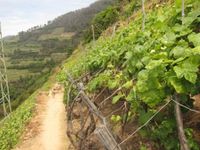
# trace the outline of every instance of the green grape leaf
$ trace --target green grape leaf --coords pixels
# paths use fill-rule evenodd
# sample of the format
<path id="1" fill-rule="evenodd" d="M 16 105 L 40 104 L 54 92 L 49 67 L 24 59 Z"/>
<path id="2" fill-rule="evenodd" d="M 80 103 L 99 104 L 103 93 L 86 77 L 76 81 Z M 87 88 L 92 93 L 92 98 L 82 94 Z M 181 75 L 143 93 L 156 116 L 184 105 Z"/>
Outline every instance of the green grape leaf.
<path id="1" fill-rule="evenodd" d="M 175 41 L 177 37 L 177 35 L 173 32 L 172 31 L 170 32 L 171 31 L 167 32 L 161 39 L 161 42 L 165 45 L 169 46 L 173 44 Z"/>
<path id="2" fill-rule="evenodd" d="M 127 51 L 129 52 L 126 52 L 125 58 L 128 60 L 132 58 L 133 53 L 131 51 Z"/>
<path id="3" fill-rule="evenodd" d="M 182 40 L 180 40 L 177 44 L 177 46 L 173 48 L 170 52 L 170 55 L 173 55 L 175 58 L 184 57 L 187 55 L 189 55 L 191 53 L 191 49 L 189 48 L 188 47 L 188 43 L 186 41 Z"/>
<path id="4" fill-rule="evenodd" d="M 122 119 L 121 116 L 117 115 L 113 115 L 112 114 L 111 119 L 113 122 L 118 122 Z"/>
<path id="5" fill-rule="evenodd" d="M 170 53 L 172 55 L 173 54 L 175 58 L 180 58 L 178 57 L 184 56 L 185 50 L 185 48 L 180 46 L 176 46 L 175 49 L 174 47 Z"/>
<path id="6" fill-rule="evenodd" d="M 181 8 L 182 0 L 175 0 L 175 2 L 176 6 Z"/>
<path id="7" fill-rule="evenodd" d="M 121 87 L 123 87 L 127 89 L 131 88 L 133 85 L 133 84 L 132 80 L 128 81 Z"/>
<path id="8" fill-rule="evenodd" d="M 195 84 L 197 78 L 197 74 L 195 73 L 188 73 L 186 74 L 185 75 L 185 79 L 189 81 L 194 84 Z"/>
<path id="9" fill-rule="evenodd" d="M 163 11 L 162 10 L 158 10 L 157 20 L 161 22 L 164 22 L 166 18 Z"/>
<path id="10" fill-rule="evenodd" d="M 143 64 L 147 65 L 151 59 L 149 56 L 145 56 L 140 60 L 144 63 Z"/>
<path id="11" fill-rule="evenodd" d="M 196 55 L 197 56 L 193 56 L 183 61 L 177 66 L 176 66 L 173 68 L 178 78 L 180 79 L 184 77 L 185 79 L 194 84 L 195 83 L 197 78 L 197 74 L 195 73 L 197 73 L 199 69 L 198 68 L 200 64 L 199 65 L 200 59 L 200 57 Z"/>
<path id="12" fill-rule="evenodd" d="M 182 78 L 183 77 L 185 72 L 184 73 L 183 68 L 176 66 L 175 65 L 174 70 L 178 78 Z"/>
<path id="13" fill-rule="evenodd" d="M 196 46 L 198 47 L 193 48 L 191 51 L 193 55 L 200 55 L 200 46 Z"/>
<path id="14" fill-rule="evenodd" d="M 183 36 L 188 34 L 192 32 L 192 30 L 186 26 L 184 26 L 180 24 L 176 24 L 176 26 L 175 24 L 173 28 L 172 28 L 174 31 L 179 33 L 179 36 Z"/>
<path id="15" fill-rule="evenodd" d="M 112 89 L 116 88 L 119 84 L 117 80 L 109 80 L 108 83 L 108 88 L 111 89 Z"/>
<path id="16" fill-rule="evenodd" d="M 120 91 L 120 93 L 117 94 L 119 95 L 114 96 L 112 100 L 112 104 L 116 104 L 120 99 L 124 97 L 124 93 L 123 95 Z"/>
<path id="17" fill-rule="evenodd" d="M 148 65 L 145 67 L 150 70 L 155 68 L 163 63 L 163 60 L 161 59 L 159 60 L 154 60 L 150 61 Z"/>
<path id="18" fill-rule="evenodd" d="M 193 43 L 195 47 L 196 46 L 200 46 L 200 33 L 197 34 L 193 33 L 188 36 L 189 41 Z"/>
<path id="19" fill-rule="evenodd" d="M 176 77 L 173 76 L 168 78 L 168 83 L 175 89 L 177 93 L 185 93 L 186 91 L 186 90 L 180 79 L 179 79 Z"/>
<path id="20" fill-rule="evenodd" d="M 141 111 L 139 113 L 139 124 L 143 124 L 155 113 L 152 111 L 147 111 L 149 112 Z"/>
<path id="21" fill-rule="evenodd" d="M 166 95 L 165 96 L 164 90 L 160 90 L 154 89 L 156 90 L 150 90 L 146 92 L 142 93 L 139 93 L 139 95 L 143 102 L 150 106 L 150 107 L 154 107 L 155 106 L 163 100 Z"/>
<path id="22" fill-rule="evenodd" d="M 193 10 L 195 11 L 191 11 L 185 18 L 184 16 L 183 22 L 184 26 L 188 26 L 191 25 L 192 22 L 194 22 L 194 19 L 195 21 L 200 14 L 200 11 L 198 10 Z"/>

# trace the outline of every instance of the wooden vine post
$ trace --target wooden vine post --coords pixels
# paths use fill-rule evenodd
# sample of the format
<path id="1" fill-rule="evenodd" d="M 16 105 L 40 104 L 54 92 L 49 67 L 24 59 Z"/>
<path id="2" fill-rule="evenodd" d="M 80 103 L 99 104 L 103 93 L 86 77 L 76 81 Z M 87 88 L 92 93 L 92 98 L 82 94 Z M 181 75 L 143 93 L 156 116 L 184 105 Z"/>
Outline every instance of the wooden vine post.
<path id="1" fill-rule="evenodd" d="M 145 0 L 142 0 L 142 12 L 143 16 L 142 25 L 142 31 L 146 30 L 145 29 L 146 16 L 145 9 Z"/>
<path id="2" fill-rule="evenodd" d="M 184 8 L 185 10 L 185 6 L 184 2 L 185 4 L 184 0 L 182 0 L 182 24 L 184 24 L 185 11 Z"/>
<path id="3" fill-rule="evenodd" d="M 115 36 L 116 28 L 116 23 L 113 28 L 112 38 L 113 37 Z"/>
<path id="4" fill-rule="evenodd" d="M 178 130 L 178 133 L 180 145 L 181 150 L 189 150 L 189 148 L 187 140 L 185 135 L 184 130 L 182 115 L 179 103 L 179 99 L 180 101 L 178 94 L 175 94 L 175 100 L 177 103 L 176 102 L 174 107 L 175 109 L 175 113 Z M 184 7 L 185 7 L 184 0 L 182 0 L 182 26 L 184 23 L 184 18 L 185 14 Z"/>
<path id="5" fill-rule="evenodd" d="M 121 148 L 115 140 L 113 136 L 109 130 L 106 125 L 103 125 L 99 126 L 97 129 L 96 127 L 95 133 L 100 141 L 106 148 L 108 150 L 121 150 Z"/>
<path id="6" fill-rule="evenodd" d="M 175 109 L 175 113 L 177 125 L 178 131 L 178 135 L 180 143 L 181 150 L 189 150 L 189 148 L 186 137 L 184 131 L 182 116 L 181 110 L 179 104 L 178 105 L 179 101 L 179 98 L 177 94 L 175 96 L 175 100 L 177 103 L 176 102 L 174 107 Z"/>
<path id="7" fill-rule="evenodd" d="M 92 32 L 93 40 L 93 44 L 95 41 L 95 36 L 94 25 L 90 26 L 92 27 Z"/>

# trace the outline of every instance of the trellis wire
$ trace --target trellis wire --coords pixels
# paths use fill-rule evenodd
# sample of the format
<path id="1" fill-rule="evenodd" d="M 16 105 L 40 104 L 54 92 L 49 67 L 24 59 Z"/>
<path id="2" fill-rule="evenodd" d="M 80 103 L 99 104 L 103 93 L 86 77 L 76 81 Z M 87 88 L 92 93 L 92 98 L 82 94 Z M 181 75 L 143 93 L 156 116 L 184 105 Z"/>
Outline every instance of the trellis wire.
<path id="1" fill-rule="evenodd" d="M 115 113 L 121 110 L 124 106 L 124 104 L 119 108 L 118 108 L 107 115 L 104 117 L 107 118 L 111 116 Z"/>
<path id="2" fill-rule="evenodd" d="M 172 100 L 172 101 L 182 107 L 187 109 L 188 110 L 196 113 L 200 113 L 200 111 L 190 108 L 184 105 L 179 102 L 178 102 L 173 99 Z"/>
<path id="3" fill-rule="evenodd" d="M 116 94 L 118 93 L 116 92 L 118 92 L 123 88 L 120 87 L 116 90 L 109 96 L 101 102 L 99 108 L 101 108 L 104 103 L 111 98 Z"/>
<path id="4" fill-rule="evenodd" d="M 128 140 L 135 134 L 147 125 L 148 125 L 151 120 L 154 119 L 155 116 L 169 104 L 172 100 L 170 100 L 165 104 L 155 113 L 153 113 L 155 114 L 151 116 L 143 125 L 138 128 L 125 139 L 121 142 L 117 145 L 122 145 L 124 143 Z M 112 149 L 115 150 L 115 149 L 116 148 Z"/>
<path id="5" fill-rule="evenodd" d="M 163 109 L 172 101 L 179 105 L 180 106 L 185 108 L 193 112 L 200 113 L 200 111 L 190 108 L 178 102 L 173 99 L 170 100 L 164 105 L 151 117 L 146 121 L 148 122 L 146 122 L 141 126 L 138 128 L 131 134 L 125 139 L 120 143 L 118 144 L 121 145 L 131 138 L 131 137 L 144 127 L 156 116 L 159 112 Z"/>
<path id="6" fill-rule="evenodd" d="M 94 102 L 98 99 L 101 94 L 107 89 L 105 88 L 102 90 L 101 91 L 94 99 Z"/>

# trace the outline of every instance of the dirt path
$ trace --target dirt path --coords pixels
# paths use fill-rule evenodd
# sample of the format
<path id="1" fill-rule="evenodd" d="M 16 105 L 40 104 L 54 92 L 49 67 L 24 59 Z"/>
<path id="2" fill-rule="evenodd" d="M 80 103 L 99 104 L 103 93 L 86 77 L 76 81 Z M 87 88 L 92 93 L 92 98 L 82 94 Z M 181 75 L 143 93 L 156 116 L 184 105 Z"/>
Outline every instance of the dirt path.
<path id="1" fill-rule="evenodd" d="M 15 150 L 67 150 L 69 145 L 66 134 L 66 115 L 65 108 L 63 102 L 63 88 L 59 88 L 59 86 L 55 84 L 54 89 L 58 89 L 56 90 L 51 90 L 48 95 L 48 93 L 41 93 L 38 97 L 36 110 L 35 115 L 31 121 L 27 126 L 27 128 L 23 136 L 21 145 L 20 143 Z M 56 92 L 51 92 L 54 91 Z"/>

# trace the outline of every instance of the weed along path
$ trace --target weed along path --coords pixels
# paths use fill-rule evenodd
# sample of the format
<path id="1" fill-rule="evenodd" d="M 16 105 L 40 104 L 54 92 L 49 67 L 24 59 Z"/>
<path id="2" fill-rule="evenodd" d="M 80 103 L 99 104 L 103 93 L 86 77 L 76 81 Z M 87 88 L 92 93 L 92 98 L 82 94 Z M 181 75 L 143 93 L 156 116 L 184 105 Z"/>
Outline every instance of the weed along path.
<path id="1" fill-rule="evenodd" d="M 17 150 L 67 150 L 69 145 L 66 133 L 66 116 L 65 107 L 63 103 L 63 98 L 64 94 L 63 89 L 60 85 L 55 85 L 52 90 L 49 91 L 49 93 L 41 92 L 39 96 L 38 95 L 36 110 L 35 114 L 29 124 L 28 124 L 24 134 L 22 138 L 22 142 L 14 149 Z"/>

